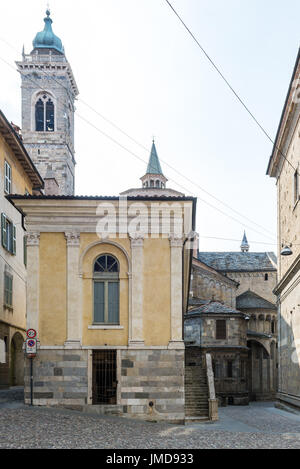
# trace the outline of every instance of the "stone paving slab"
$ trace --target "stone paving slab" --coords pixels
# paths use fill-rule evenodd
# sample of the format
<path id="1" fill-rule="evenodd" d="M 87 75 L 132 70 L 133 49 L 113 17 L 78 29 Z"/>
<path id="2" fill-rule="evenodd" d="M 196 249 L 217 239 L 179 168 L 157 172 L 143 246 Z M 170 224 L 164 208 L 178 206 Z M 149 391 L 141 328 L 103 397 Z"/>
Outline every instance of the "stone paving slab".
<path id="1" fill-rule="evenodd" d="M 144 449 L 224 449 L 228 448 L 251 449 L 300 449 L 300 417 L 275 408 L 268 404 L 259 405 L 253 404 L 248 407 L 229 407 L 220 409 L 220 421 L 213 424 L 194 424 L 183 426 L 159 423 L 153 423 L 125 418 L 93 415 L 59 409 L 52 409 L 23 406 L 13 407 L 10 405 L 0 407 L 0 448 L 25 449 L 34 448 L 57 449 L 61 448 L 72 449 L 76 448 L 83 449 Z"/>

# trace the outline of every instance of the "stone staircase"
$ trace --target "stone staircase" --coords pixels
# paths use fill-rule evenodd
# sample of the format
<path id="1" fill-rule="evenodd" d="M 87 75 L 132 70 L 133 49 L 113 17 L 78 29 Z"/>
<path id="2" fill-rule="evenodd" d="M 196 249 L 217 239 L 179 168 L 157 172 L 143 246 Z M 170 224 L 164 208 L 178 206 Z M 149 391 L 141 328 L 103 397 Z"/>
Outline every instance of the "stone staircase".
<path id="1" fill-rule="evenodd" d="M 185 410 L 186 420 L 209 420 L 209 393 L 207 380 L 206 369 L 199 366 L 185 366 Z"/>

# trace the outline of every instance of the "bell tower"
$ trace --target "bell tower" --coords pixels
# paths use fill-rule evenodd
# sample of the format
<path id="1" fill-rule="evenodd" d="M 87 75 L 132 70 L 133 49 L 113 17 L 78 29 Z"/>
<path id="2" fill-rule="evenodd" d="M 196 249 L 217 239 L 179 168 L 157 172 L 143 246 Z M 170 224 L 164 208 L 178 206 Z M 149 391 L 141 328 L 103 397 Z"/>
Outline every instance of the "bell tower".
<path id="1" fill-rule="evenodd" d="M 48 9 L 44 21 L 44 31 L 38 32 L 33 41 L 33 49 L 30 54 L 25 54 L 23 49 L 22 60 L 16 63 L 21 76 L 22 84 L 22 131 L 23 143 L 37 168 L 43 178 L 50 172 L 57 184 L 59 195 L 74 195 L 75 181 L 74 115 L 75 111 L 74 105 L 76 97 L 79 93 L 71 67 L 66 57 L 62 42 L 52 31 L 52 20 Z"/>

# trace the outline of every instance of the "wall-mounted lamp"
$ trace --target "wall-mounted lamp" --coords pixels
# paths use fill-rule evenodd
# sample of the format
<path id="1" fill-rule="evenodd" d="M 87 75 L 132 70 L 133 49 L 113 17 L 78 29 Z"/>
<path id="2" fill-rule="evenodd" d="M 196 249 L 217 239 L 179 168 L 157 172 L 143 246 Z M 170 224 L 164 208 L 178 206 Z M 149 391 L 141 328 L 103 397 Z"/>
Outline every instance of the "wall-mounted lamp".
<path id="1" fill-rule="evenodd" d="M 282 247 L 281 256 L 289 256 L 293 254 L 292 249 L 291 251 L 292 244 L 284 246 L 284 244 L 282 244 Z"/>

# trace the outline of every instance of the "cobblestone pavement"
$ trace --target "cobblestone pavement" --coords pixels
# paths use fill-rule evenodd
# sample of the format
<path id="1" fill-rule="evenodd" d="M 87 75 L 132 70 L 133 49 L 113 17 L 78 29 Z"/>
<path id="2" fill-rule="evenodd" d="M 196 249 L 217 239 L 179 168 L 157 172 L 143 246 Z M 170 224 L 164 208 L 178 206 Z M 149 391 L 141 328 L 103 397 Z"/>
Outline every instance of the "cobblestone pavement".
<path id="1" fill-rule="evenodd" d="M 252 404 L 248 407 L 229 407 L 219 409 L 220 419 L 218 423 L 194 424 L 183 426 L 146 422 L 114 417 L 106 417 L 56 409 L 36 408 L 25 407 L 22 403 L 1 403 L 0 408 L 0 448 L 14 448 L 18 449 L 41 448 L 46 449 L 50 448 L 83 449 L 92 448 L 107 449 L 174 449 L 249 448 L 300 448 L 300 416 L 276 409 L 272 404 Z"/>

